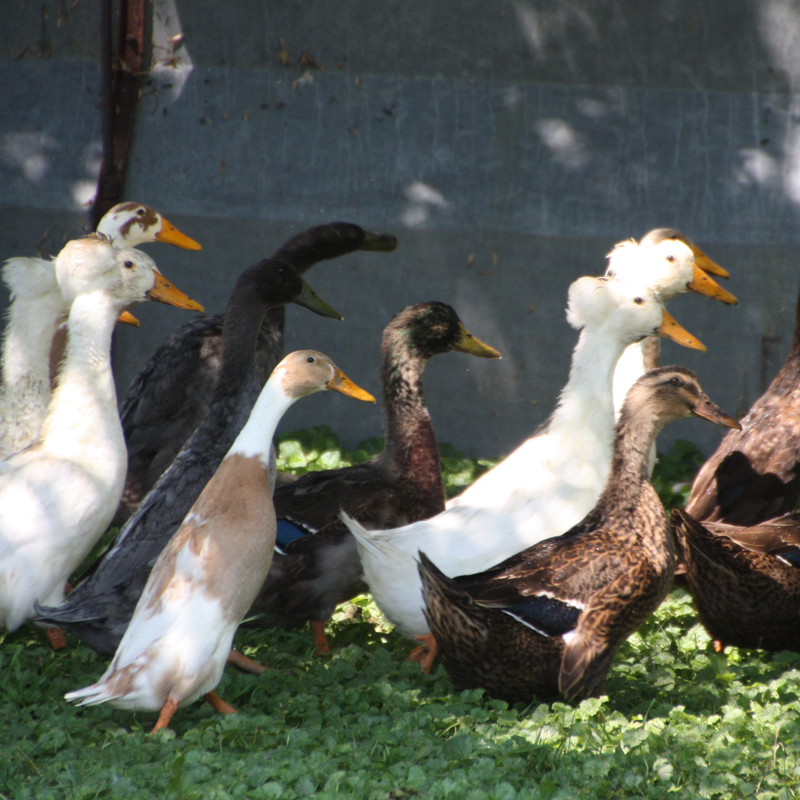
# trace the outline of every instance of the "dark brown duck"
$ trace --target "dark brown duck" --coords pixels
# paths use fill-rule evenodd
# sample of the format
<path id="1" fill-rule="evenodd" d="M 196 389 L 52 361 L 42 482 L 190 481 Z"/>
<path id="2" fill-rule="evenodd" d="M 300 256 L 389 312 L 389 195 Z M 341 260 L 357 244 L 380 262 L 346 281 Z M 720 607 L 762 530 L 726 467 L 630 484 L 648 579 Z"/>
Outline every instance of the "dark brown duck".
<path id="1" fill-rule="evenodd" d="M 681 367 L 663 367 L 646 373 L 629 390 L 616 429 L 610 478 L 596 506 L 579 524 L 561 536 L 542 541 L 483 573 L 448 579 L 420 552 L 420 568 L 428 622 L 437 642 L 441 660 L 457 689 L 484 688 L 489 694 L 512 703 L 561 695 L 569 699 L 596 694 L 601 690 L 615 650 L 657 608 L 669 590 L 675 565 L 675 545 L 660 501 L 649 480 L 649 450 L 657 434 L 670 421 L 693 414 L 727 426 L 738 425 L 706 398 L 693 372 Z"/>

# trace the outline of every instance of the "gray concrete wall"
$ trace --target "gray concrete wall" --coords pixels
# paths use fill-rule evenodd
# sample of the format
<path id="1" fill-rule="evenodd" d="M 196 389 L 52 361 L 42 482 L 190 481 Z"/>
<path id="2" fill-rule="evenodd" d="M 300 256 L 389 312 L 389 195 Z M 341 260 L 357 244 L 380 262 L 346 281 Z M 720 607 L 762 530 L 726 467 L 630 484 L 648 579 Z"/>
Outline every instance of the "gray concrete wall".
<path id="1" fill-rule="evenodd" d="M 294 308 L 287 319 L 288 346 L 323 348 L 357 381 L 376 392 L 380 331 L 391 315 L 408 303 L 437 298 L 452 303 L 472 332 L 505 353 L 499 364 L 452 354 L 429 364 L 425 390 L 440 438 L 473 455 L 498 455 L 511 449 L 548 415 L 565 380 L 576 335 L 563 319 L 567 286 L 576 276 L 600 273 L 613 242 L 663 225 L 682 229 L 733 274 L 729 286 L 742 303 L 733 309 L 696 297 L 677 298 L 670 310 L 710 347 L 705 356 L 666 344 L 663 359 L 696 368 L 710 395 L 732 413 L 743 413 L 779 367 L 790 338 L 798 283 L 800 176 L 797 82 L 800 72 L 800 2 L 793 0 L 620 2 L 529 0 L 514 2 L 421 0 L 392 4 L 350 0 L 298 2 L 155 0 L 153 68 L 137 119 L 126 197 L 150 203 L 205 246 L 199 255 L 157 245 L 147 248 L 170 278 L 216 313 L 239 272 L 303 227 L 339 218 L 397 234 L 401 245 L 393 255 L 361 254 L 321 265 L 308 275 L 316 289 L 346 315 L 339 325 Z M 9 1 L 0 35 L 0 258 L 59 247 L 65 236 L 77 233 L 99 167 L 97 8 L 86 0 L 71 8 L 49 0 L 43 5 Z M 138 311 L 143 329 L 117 332 L 114 363 L 122 391 L 158 343 L 186 316 L 152 303 Z M 380 431 L 380 416 L 339 398 L 314 397 L 295 407 L 285 425 L 329 424 L 351 443 Z M 698 421 L 668 428 L 661 446 L 680 436 L 711 450 L 722 433 Z M 166 39 L 180 31 L 185 39 L 174 51 Z M 306 51 L 321 69 L 298 63 Z"/>

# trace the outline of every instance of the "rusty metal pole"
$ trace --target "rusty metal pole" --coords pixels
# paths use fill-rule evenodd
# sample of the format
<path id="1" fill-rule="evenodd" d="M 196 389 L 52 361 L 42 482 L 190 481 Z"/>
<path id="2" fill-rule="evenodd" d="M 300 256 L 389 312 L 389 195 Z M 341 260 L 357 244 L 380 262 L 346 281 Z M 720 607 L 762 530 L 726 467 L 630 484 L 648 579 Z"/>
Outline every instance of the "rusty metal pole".
<path id="1" fill-rule="evenodd" d="M 138 103 L 141 77 L 144 73 L 145 43 L 145 0 L 119 0 L 117 55 L 113 55 L 112 0 L 101 0 L 101 50 L 103 141 L 103 157 L 92 216 L 93 228 L 108 210 L 122 199 L 128 156 L 132 140 L 136 110 Z"/>

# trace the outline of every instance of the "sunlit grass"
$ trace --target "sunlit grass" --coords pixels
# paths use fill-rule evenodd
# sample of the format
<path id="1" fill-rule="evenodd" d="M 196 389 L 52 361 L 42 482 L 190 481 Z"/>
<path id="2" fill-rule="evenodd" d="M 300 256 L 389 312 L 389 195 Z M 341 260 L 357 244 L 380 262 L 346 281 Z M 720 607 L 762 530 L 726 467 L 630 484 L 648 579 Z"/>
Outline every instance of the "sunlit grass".
<path id="1" fill-rule="evenodd" d="M 31 626 L 5 637 L 0 654 L 0 753 L 0 796 L 7 798 L 283 798 L 338 798 L 508 800 L 580 798 L 793 798 L 800 779 L 800 654 L 731 651 L 715 654 L 686 594 L 677 589 L 660 610 L 618 651 L 602 697 L 574 704 L 558 703 L 514 707 L 483 697 L 480 691 L 455 693 L 441 666 L 429 677 L 404 659 L 413 644 L 393 632 L 368 597 L 341 607 L 328 627 L 332 653 L 324 659 L 316 656 L 309 631 L 240 631 L 237 646 L 272 669 L 259 678 L 227 671 L 217 691 L 242 713 L 223 718 L 202 702 L 177 711 L 170 729 L 149 737 L 156 714 L 126 712 L 103 706 L 78 710 L 63 701 L 63 694 L 97 679 L 106 663 L 73 640 L 65 650 L 53 652 L 41 631 Z M 353 456 L 313 431 L 302 447 L 305 470 L 322 460 L 339 463 Z M 673 494 L 684 492 L 680 463 L 694 470 L 691 458 L 676 453 L 663 481 Z M 482 468 L 447 450 L 446 468 L 459 476 Z M 358 447 L 367 457 L 379 444 Z"/>

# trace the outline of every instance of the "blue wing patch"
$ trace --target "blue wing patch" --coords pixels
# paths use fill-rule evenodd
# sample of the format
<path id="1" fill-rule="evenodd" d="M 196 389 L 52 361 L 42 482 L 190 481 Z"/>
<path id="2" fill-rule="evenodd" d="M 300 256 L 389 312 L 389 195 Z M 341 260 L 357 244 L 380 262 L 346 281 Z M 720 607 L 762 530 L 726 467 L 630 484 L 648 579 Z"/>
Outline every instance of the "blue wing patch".
<path id="1" fill-rule="evenodd" d="M 276 545 L 283 549 L 290 543 L 311 533 L 309 530 L 287 519 L 281 519 L 277 522 Z"/>
<path id="2" fill-rule="evenodd" d="M 522 603 L 503 609 L 505 613 L 545 637 L 561 636 L 575 629 L 582 609 L 576 606 L 552 597 L 542 596 L 534 596 Z"/>

